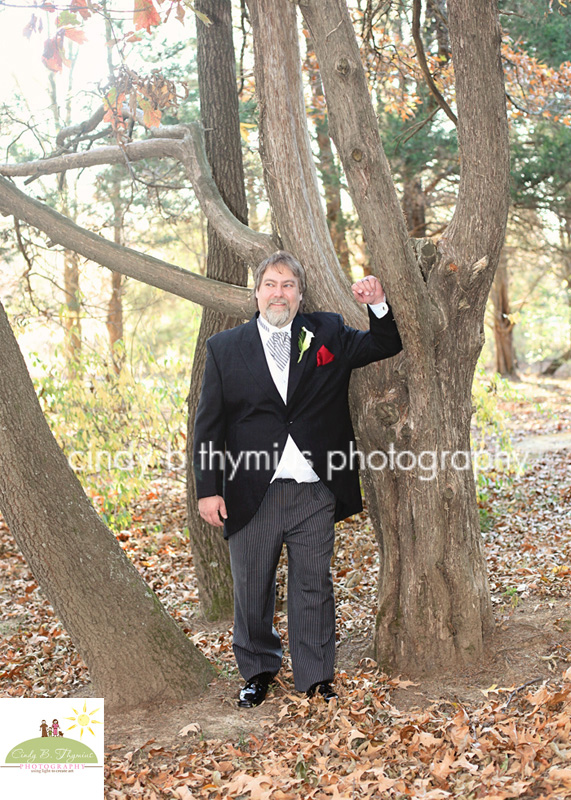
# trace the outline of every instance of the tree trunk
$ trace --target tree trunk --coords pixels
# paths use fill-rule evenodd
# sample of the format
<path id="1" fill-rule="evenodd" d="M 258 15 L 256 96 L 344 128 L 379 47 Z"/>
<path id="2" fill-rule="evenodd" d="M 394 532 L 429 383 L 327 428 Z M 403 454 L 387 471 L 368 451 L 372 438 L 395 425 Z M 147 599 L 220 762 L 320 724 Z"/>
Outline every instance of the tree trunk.
<path id="1" fill-rule="evenodd" d="M 387 458 L 386 469 L 369 469 L 363 478 L 382 556 L 376 638 L 377 657 L 383 666 L 415 673 L 429 672 L 472 660 L 482 654 L 483 636 L 493 625 L 469 451 L 472 378 L 481 343 L 484 308 L 505 228 L 508 192 L 507 128 L 499 54 L 499 28 L 493 7 L 478 15 L 467 0 L 449 4 L 452 40 L 461 56 L 457 64 L 459 108 L 470 93 L 476 101 L 466 117 L 473 130 L 461 128 L 464 170 L 451 239 L 423 273 L 414 252 L 382 147 L 350 18 L 343 0 L 306 0 L 300 7 L 315 46 L 328 103 L 330 131 L 335 142 L 372 257 L 372 265 L 386 287 L 400 327 L 407 356 L 360 371 L 353 378 L 353 412 L 364 457 L 376 453 L 375 464 Z M 289 67 L 296 31 L 289 4 L 261 0 L 249 2 L 256 46 L 256 83 L 260 105 L 269 194 L 283 238 L 293 227 L 302 197 L 307 211 L 292 247 L 303 260 L 312 240 L 307 231 L 320 228 L 307 179 L 313 163 L 298 144 L 297 158 L 287 160 L 288 176 L 279 156 L 293 142 L 289 130 L 299 130 L 294 119 L 284 125 L 284 107 L 275 108 L 269 89 L 282 98 L 280 77 Z M 323 270 L 317 287 L 310 271 L 310 298 L 332 296 L 338 301 L 325 307 L 341 309 L 349 319 L 356 317 L 332 268 Z M 290 209 L 281 201 L 286 183 L 291 188 Z M 459 28 L 469 31 L 468 43 L 459 48 Z M 306 189 L 297 195 L 295 181 L 306 175 Z M 481 82 L 476 93 L 468 81 L 473 71 Z M 290 94 L 298 86 L 291 71 L 287 76 Z M 288 100 L 288 112 L 294 117 L 298 107 L 294 98 Z M 427 479 L 432 458 L 437 462 L 432 481 Z M 390 452 L 397 463 L 390 467 Z M 472 304 L 465 299 L 470 289 Z"/>
<path id="2" fill-rule="evenodd" d="M 254 41 L 256 96 L 258 100 L 260 127 L 260 148 L 265 182 L 274 223 L 285 249 L 295 254 L 308 272 L 308 292 L 305 297 L 306 304 L 317 310 L 339 309 L 346 302 L 348 283 L 340 267 L 325 218 L 307 125 L 301 73 L 301 64 L 295 4 L 276 0 L 247 0 Z M 355 308 L 350 311 L 350 323 L 364 320 L 363 311 Z"/>
<path id="3" fill-rule="evenodd" d="M 512 322 L 509 299 L 509 288 L 506 247 L 503 247 L 491 292 L 494 309 L 494 331 L 496 372 L 505 377 L 517 377 L 515 352 L 513 340 L 513 331 L 514 323 Z"/>
<path id="4" fill-rule="evenodd" d="M 73 251 L 67 249 L 64 253 L 64 288 L 65 298 L 64 325 L 66 333 L 65 338 L 65 353 L 68 375 L 73 376 L 76 371 L 81 352 L 81 310 L 79 282 L 79 255 Z"/>
<path id="5" fill-rule="evenodd" d="M 206 134 L 206 152 L 216 184 L 227 206 L 243 224 L 247 224 L 247 203 L 245 194 L 239 122 L 239 112 L 232 33 L 231 0 L 199 0 L 196 8 L 208 17 L 213 24 L 207 26 L 197 17 L 198 71 L 202 121 Z M 230 617 L 233 609 L 233 586 L 227 545 L 219 530 L 207 524 L 199 515 L 191 457 L 187 459 L 188 469 L 188 524 L 203 613 L 210 620 Z M 194 358 L 188 404 L 189 408 L 188 453 L 192 453 L 194 421 L 199 398 L 206 357 L 206 341 L 213 334 L 236 325 L 243 320 L 204 308 Z M 247 267 L 209 223 L 208 228 L 207 277 L 233 284 L 247 285 Z"/>
<path id="6" fill-rule="evenodd" d="M 111 276 L 111 293 L 108 304 L 106 325 L 108 331 L 110 351 L 115 372 L 119 375 L 125 356 L 124 350 L 118 344 L 123 341 L 124 336 L 123 325 L 123 305 L 122 301 L 123 289 L 123 275 L 113 270 Z M 120 190 L 120 180 L 114 169 L 110 178 L 110 194 L 114 215 L 113 222 L 114 244 L 122 245 L 122 222 Z"/>
<path id="7" fill-rule="evenodd" d="M 404 213 L 408 230 L 411 237 L 418 238 L 422 238 L 426 236 L 426 197 L 423 190 L 421 178 L 414 176 L 408 176 L 405 180 L 402 203 Z"/>
<path id="8" fill-rule="evenodd" d="M 64 252 L 64 284 L 65 306 L 63 312 L 63 320 L 65 332 L 65 339 L 64 348 L 66 363 L 66 371 L 69 378 L 73 378 L 77 373 L 80 360 L 82 343 L 80 283 L 79 256 L 76 252 L 67 248 Z M 73 209 L 76 203 L 69 203 L 69 189 L 67 177 L 64 173 L 59 181 L 62 210 L 66 216 L 75 216 Z"/>
<path id="9" fill-rule="evenodd" d="M 344 274 L 352 282 L 351 266 L 349 260 L 349 248 L 347 242 L 345 221 L 341 205 L 341 177 L 339 168 L 334 157 L 331 139 L 329 135 L 326 106 L 322 83 L 311 40 L 307 38 L 306 43 L 307 52 L 306 63 L 308 70 L 313 102 L 313 109 L 312 116 L 314 121 L 317 138 L 318 152 L 318 163 L 325 196 L 327 222 L 334 247 Z"/>
<path id="10" fill-rule="evenodd" d="M 42 413 L 23 359 L 3 308 L 0 304 L 0 505 L 0 509 L 33 574 L 58 615 L 88 667 L 95 691 L 112 707 L 124 708 L 192 697 L 201 691 L 213 677 L 214 670 L 176 624 L 127 558 L 112 534 L 101 522 L 50 431 Z"/>

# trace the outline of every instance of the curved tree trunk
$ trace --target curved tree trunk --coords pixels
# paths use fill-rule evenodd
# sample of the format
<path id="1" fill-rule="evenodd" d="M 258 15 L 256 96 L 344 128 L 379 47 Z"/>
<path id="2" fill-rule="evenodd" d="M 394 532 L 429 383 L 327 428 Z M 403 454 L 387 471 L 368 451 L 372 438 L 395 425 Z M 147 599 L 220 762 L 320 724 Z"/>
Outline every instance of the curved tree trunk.
<path id="1" fill-rule="evenodd" d="M 0 505 L 0 509 L 29 566 L 88 667 L 95 691 L 112 707 L 124 708 L 192 697 L 204 689 L 215 674 L 212 667 L 176 624 L 127 558 L 115 538 L 98 517 L 52 434 L 43 415 L 23 359 L 3 308 L 0 304 Z"/>
<path id="2" fill-rule="evenodd" d="M 205 129 L 206 149 L 214 180 L 227 206 L 242 223 L 247 224 L 247 210 L 242 159 L 230 0 L 199 0 L 196 9 L 207 15 L 212 24 L 207 26 L 197 17 L 198 57 L 198 71 L 202 122 Z M 193 460 L 190 456 L 187 461 L 189 471 L 188 480 L 188 525 L 203 612 L 209 620 L 231 617 L 233 608 L 233 586 L 227 545 L 218 529 L 209 525 L 199 516 L 194 477 L 192 473 Z M 192 453 L 194 421 L 199 398 L 206 357 L 206 342 L 209 337 L 223 329 L 233 327 L 242 320 L 208 309 L 204 309 L 194 357 L 188 404 L 189 410 L 188 453 Z M 238 285 L 247 284 L 247 267 L 209 223 L 208 232 L 207 277 Z"/>
<path id="3" fill-rule="evenodd" d="M 355 37 L 345 2 L 306 0 L 300 7 L 316 50 L 328 104 L 330 128 L 371 253 L 373 270 L 379 274 L 395 310 L 406 351 L 390 364 L 379 364 L 358 372 L 353 378 L 353 412 L 364 457 L 377 452 L 376 466 L 386 457 L 387 468 L 367 471 L 364 480 L 381 551 L 381 575 L 376 637 L 377 657 L 384 666 L 424 673 L 472 660 L 482 653 L 484 635 L 493 625 L 470 458 L 471 382 L 481 344 L 484 307 L 504 234 L 508 199 L 507 127 L 499 53 L 499 28 L 492 4 L 476 15 L 474 4 L 465 0 L 449 2 L 451 37 L 457 53 L 463 48 L 457 67 L 458 107 L 474 92 L 469 76 L 475 72 L 481 84 L 460 133 L 463 169 L 459 203 L 449 233 L 431 270 L 420 270 L 382 148 Z M 290 61 L 297 32 L 292 7 L 272 0 L 250 0 L 250 12 L 256 44 L 256 76 L 269 195 L 285 245 L 309 265 L 310 301 L 315 307 L 341 309 L 352 324 L 357 317 L 334 267 L 323 256 L 321 274 L 311 271 L 317 248 L 306 257 L 322 224 L 313 198 L 312 160 L 298 133 L 296 101 L 290 97 L 285 125 L 283 108 L 274 106 L 273 93 L 280 97 L 281 77 L 287 70 L 290 95 L 297 86 Z M 294 141 L 298 150 L 287 159 L 287 177 L 280 156 Z M 431 458 L 437 462 L 432 480 L 425 480 L 430 471 Z M 301 226 L 297 220 L 301 201 L 306 209 Z M 290 210 L 283 200 L 286 186 L 290 193 Z M 410 469 L 410 458 L 416 459 L 416 468 Z M 389 468 L 391 451 L 396 468 Z M 460 46 L 460 27 L 466 36 Z"/>
<path id="4" fill-rule="evenodd" d="M 334 249 L 324 213 L 307 125 L 301 77 L 301 64 L 295 4 L 276 0 L 247 0 L 254 39 L 255 76 L 260 125 L 260 146 L 265 182 L 274 223 L 285 249 L 295 254 L 308 272 L 308 292 L 305 297 L 308 305 L 317 310 L 340 309 L 346 301 L 349 284 L 342 271 Z M 355 308 L 350 311 L 350 323 L 365 319 L 362 310 Z"/>

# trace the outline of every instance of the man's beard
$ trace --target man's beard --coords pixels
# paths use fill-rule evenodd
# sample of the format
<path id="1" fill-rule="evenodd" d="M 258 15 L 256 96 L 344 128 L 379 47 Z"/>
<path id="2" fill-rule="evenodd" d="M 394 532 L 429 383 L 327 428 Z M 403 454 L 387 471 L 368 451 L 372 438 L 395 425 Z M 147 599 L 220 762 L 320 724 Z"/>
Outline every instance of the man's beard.
<path id="1" fill-rule="evenodd" d="M 289 304 L 285 303 L 286 304 L 272 305 L 274 306 L 268 305 L 265 311 L 265 315 L 268 322 L 275 327 L 282 327 L 286 325 L 289 320 L 290 312 Z"/>

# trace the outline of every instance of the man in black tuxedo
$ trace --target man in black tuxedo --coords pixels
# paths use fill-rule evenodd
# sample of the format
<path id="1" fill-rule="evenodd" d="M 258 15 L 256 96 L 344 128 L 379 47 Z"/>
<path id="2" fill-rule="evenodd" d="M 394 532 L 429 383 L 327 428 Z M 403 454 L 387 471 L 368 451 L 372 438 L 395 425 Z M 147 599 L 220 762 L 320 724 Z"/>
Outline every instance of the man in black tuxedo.
<path id="1" fill-rule="evenodd" d="M 237 704 L 246 708 L 262 703 L 271 680 L 281 667 L 282 653 L 279 636 L 273 626 L 276 569 L 284 541 L 288 549 L 288 627 L 295 687 L 311 696 L 316 692 L 327 701 L 337 697 L 332 685 L 335 653 L 335 611 L 330 567 L 334 541 L 334 523 L 362 509 L 354 436 L 348 405 L 348 389 L 351 370 L 398 353 L 403 346 L 380 282 L 370 275 L 351 286 L 356 301 L 368 305 L 370 331 L 349 329 L 338 314 L 317 312 L 303 315 L 299 310 L 306 284 L 304 269 L 292 255 L 281 250 L 260 264 L 255 274 L 255 293 L 259 311 L 250 322 L 215 335 L 207 342 L 207 357 L 201 396 L 195 421 L 194 464 L 200 515 L 212 525 L 222 526 L 229 543 L 235 601 L 233 646 L 239 669 L 246 682 Z"/>

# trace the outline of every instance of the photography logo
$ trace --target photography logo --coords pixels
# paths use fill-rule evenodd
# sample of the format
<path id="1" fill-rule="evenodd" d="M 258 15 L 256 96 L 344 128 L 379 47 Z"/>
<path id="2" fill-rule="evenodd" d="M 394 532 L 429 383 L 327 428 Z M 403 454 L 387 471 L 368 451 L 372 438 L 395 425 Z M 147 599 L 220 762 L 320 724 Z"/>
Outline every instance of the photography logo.
<path id="1" fill-rule="evenodd" d="M 84 800 L 102 797 L 103 786 L 103 699 L 62 699 L 58 698 L 18 699 L 0 699 L 0 711 L 3 722 L 0 739 L 0 789 L 5 797 L 5 790 L 11 788 L 22 790 L 27 780 L 32 780 L 38 790 L 53 789 L 59 800 L 78 796 L 78 790 Z M 35 784 L 40 778 L 42 786 Z"/>

